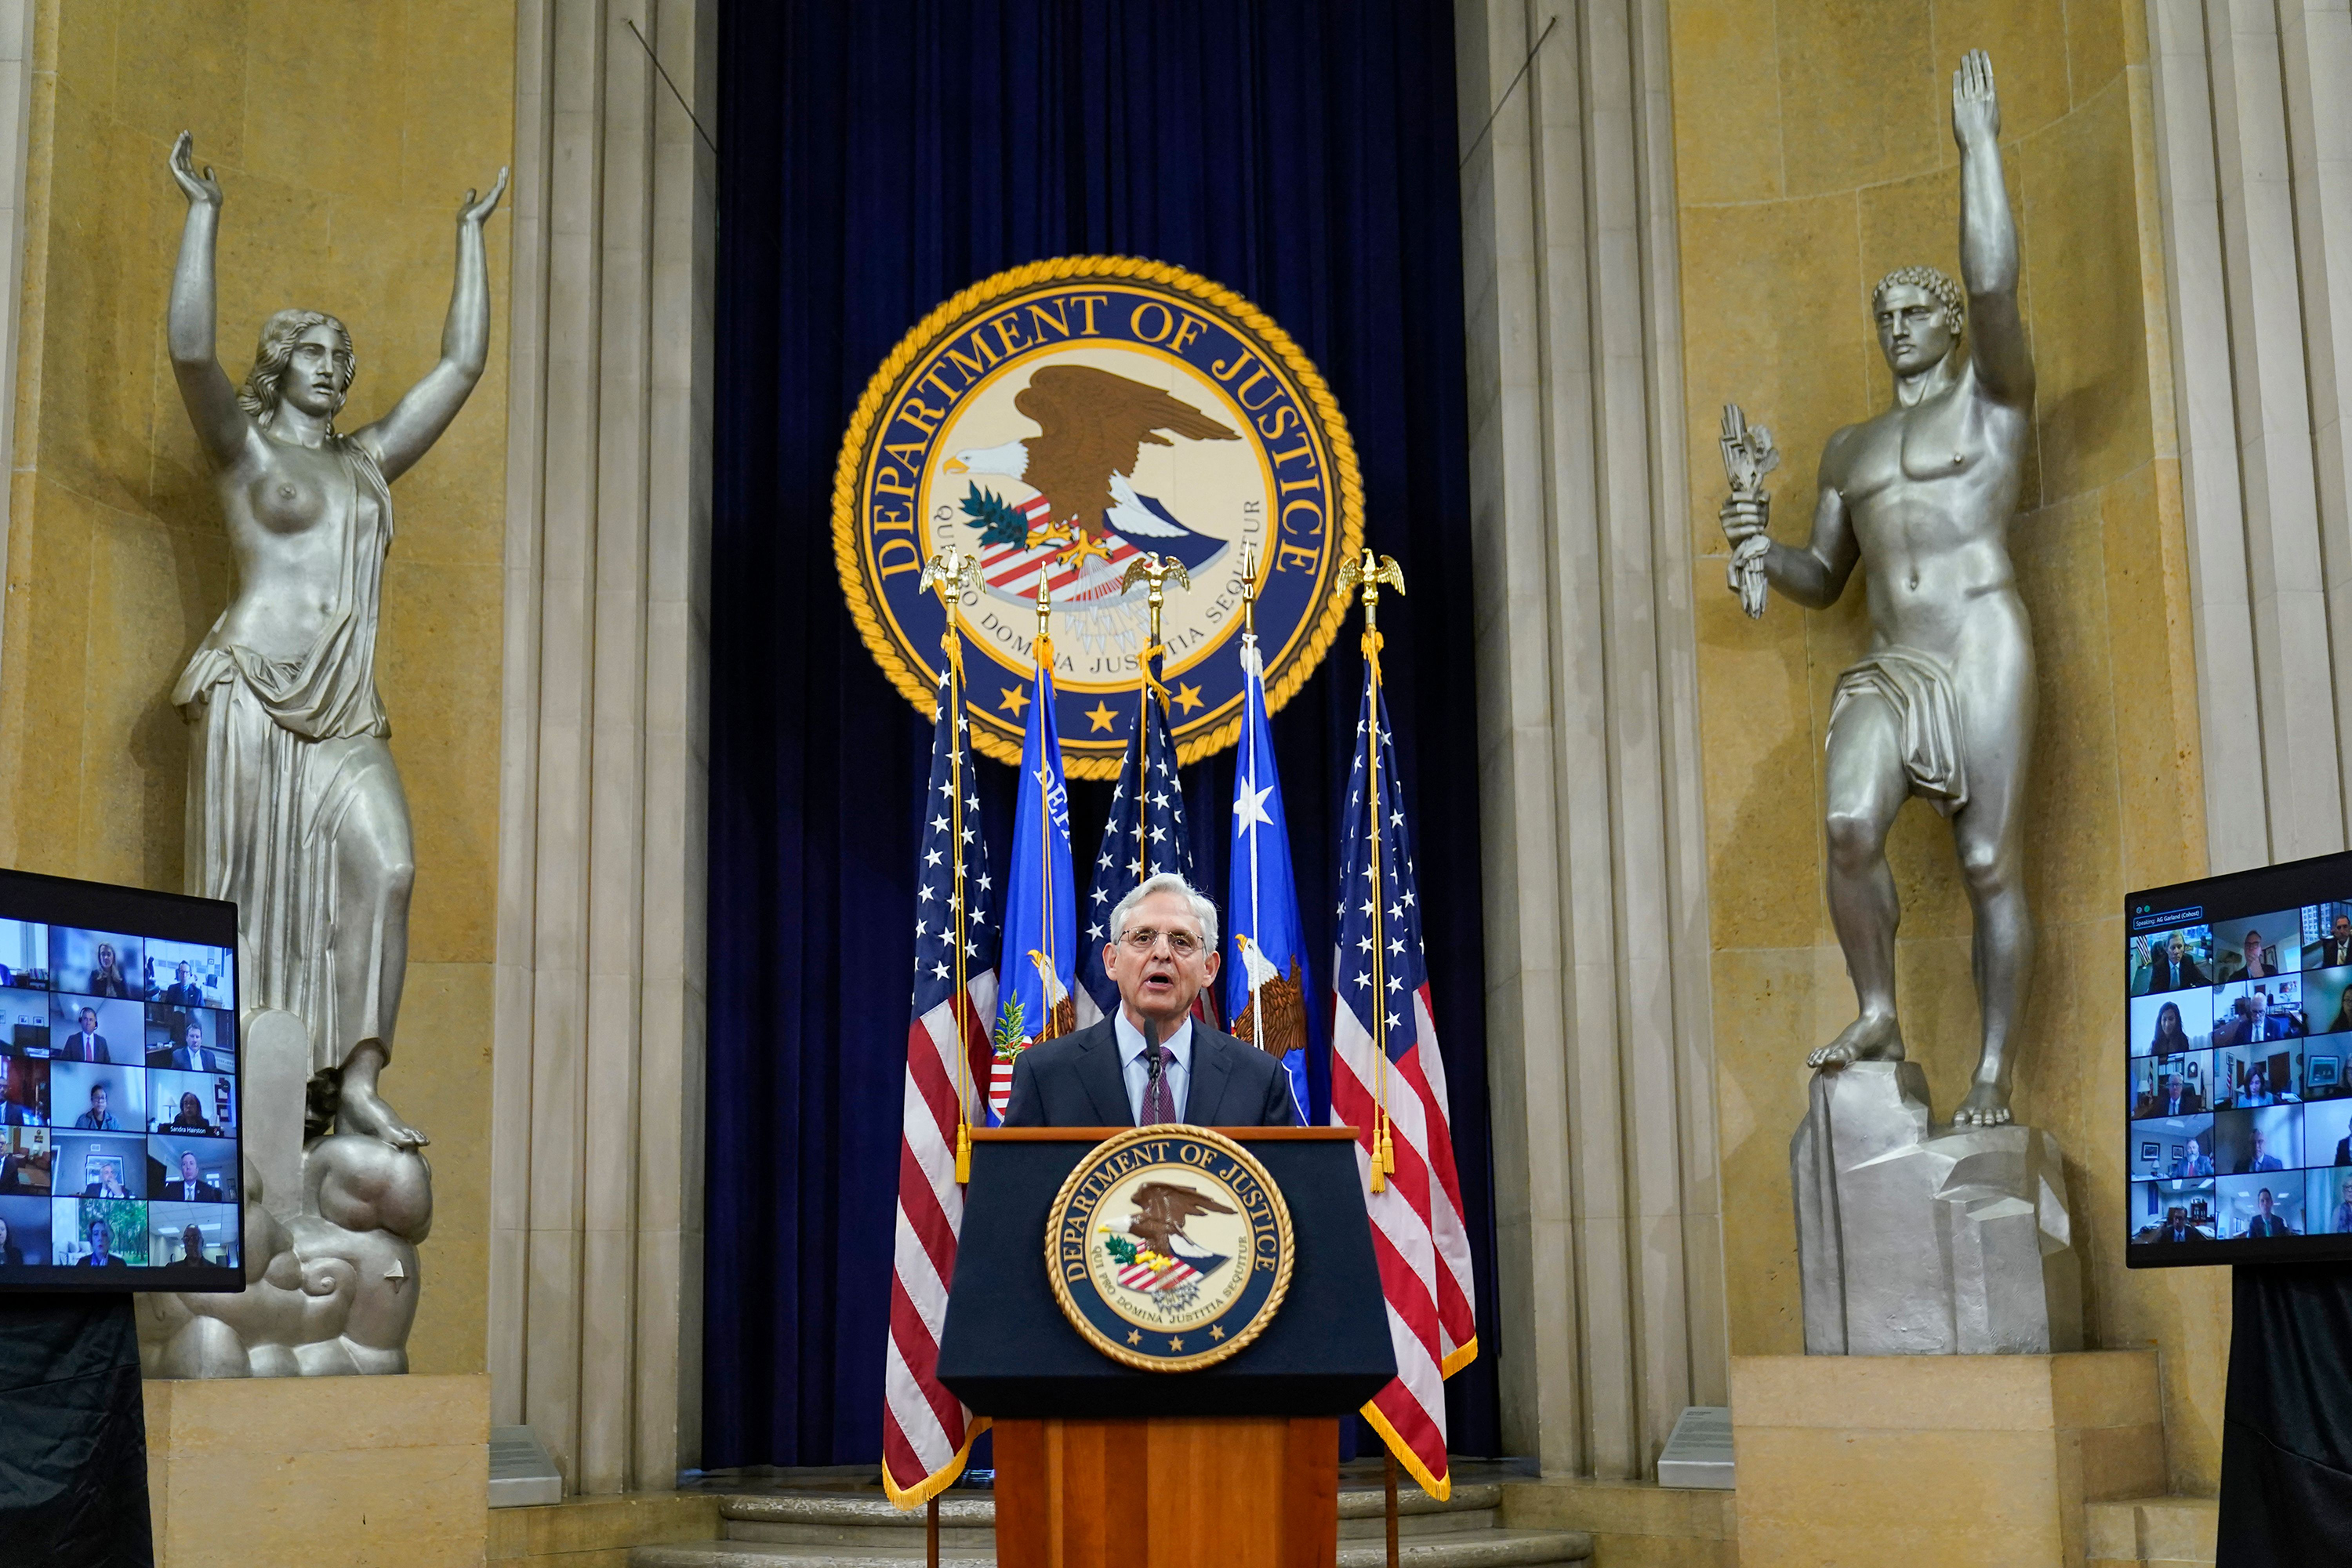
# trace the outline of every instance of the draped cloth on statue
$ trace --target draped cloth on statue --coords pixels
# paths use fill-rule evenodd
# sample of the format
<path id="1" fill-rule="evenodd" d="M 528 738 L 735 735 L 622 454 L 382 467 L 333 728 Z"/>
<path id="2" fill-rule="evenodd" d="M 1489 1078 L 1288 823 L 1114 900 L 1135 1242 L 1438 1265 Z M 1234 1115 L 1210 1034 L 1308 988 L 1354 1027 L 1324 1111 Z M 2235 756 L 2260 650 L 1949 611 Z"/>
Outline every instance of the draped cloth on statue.
<path id="1" fill-rule="evenodd" d="M 1880 698 L 1893 712 L 1901 730 L 1904 764 L 1912 793 L 1926 797 L 1948 817 L 1968 802 L 1966 773 L 1960 745 L 1960 716 L 1951 676 L 1939 660 L 1911 648 L 1891 647 L 1877 650 L 1843 672 L 1835 684 L 1831 726 L 1851 700 L 1865 695 Z"/>
<path id="2" fill-rule="evenodd" d="M 238 903 L 243 1007 L 278 1007 L 299 1016 L 310 1030 L 313 1069 L 340 1067 L 352 1043 L 387 1037 L 379 982 L 389 930 L 382 899 L 350 912 L 369 929 L 339 925 L 338 895 L 352 873 L 367 874 L 340 852 L 342 826 L 355 805 L 387 794 L 404 817 L 404 801 L 386 739 L 390 728 L 372 673 L 383 563 L 394 531 L 389 487 L 371 454 L 353 441 L 339 437 L 334 447 L 352 488 L 340 563 L 338 601 L 312 646 L 299 658 L 280 661 L 224 640 L 218 621 L 175 685 L 172 700 L 200 729 L 200 753 L 187 797 L 188 891 Z M 340 1016 L 335 955 L 356 942 L 365 951 L 367 981 L 355 995 L 357 1016 Z"/>

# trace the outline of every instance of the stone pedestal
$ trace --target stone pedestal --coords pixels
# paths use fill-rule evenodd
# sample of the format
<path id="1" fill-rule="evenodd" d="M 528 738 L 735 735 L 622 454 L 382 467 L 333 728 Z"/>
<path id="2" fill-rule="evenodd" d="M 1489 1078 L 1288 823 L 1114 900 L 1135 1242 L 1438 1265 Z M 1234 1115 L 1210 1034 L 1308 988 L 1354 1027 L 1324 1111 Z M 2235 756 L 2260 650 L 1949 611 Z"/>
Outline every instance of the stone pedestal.
<path id="1" fill-rule="evenodd" d="M 478 1568 L 487 1552 L 488 1377 L 477 1375 L 147 1381 L 144 1384 L 151 1503 L 157 1568 L 247 1568 L 256 1564 L 334 1564 L 343 1568 Z"/>
<path id="2" fill-rule="evenodd" d="M 2167 1479 L 2156 1357 L 2154 1351 L 1963 1357 L 1734 1357 L 1732 1368 L 1740 1568 L 2083 1568 L 2085 1502 L 2162 1493 Z"/>
<path id="3" fill-rule="evenodd" d="M 1813 1354 L 2045 1353 L 2081 1345 L 2079 1266 L 2072 1248 L 2062 1153 L 2051 1134 L 2022 1126 L 1934 1131 L 1925 1074 L 1916 1063 L 1871 1062 L 1814 1074 L 1809 1111 L 1790 1144 L 1807 1352 Z"/>

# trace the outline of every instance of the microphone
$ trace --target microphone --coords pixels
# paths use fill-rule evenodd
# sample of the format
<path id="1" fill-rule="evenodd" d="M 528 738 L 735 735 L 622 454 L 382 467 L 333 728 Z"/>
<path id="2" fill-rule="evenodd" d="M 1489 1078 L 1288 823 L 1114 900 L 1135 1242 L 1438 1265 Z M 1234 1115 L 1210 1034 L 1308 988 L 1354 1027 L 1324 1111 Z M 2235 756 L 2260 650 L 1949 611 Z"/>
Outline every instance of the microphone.
<path id="1" fill-rule="evenodd" d="M 1145 1044 L 1145 1056 L 1149 1082 L 1157 1082 L 1161 1073 L 1163 1052 L 1160 1047 L 1160 1026 L 1156 1019 L 1147 1018 L 1143 1021 L 1142 1035 Z"/>

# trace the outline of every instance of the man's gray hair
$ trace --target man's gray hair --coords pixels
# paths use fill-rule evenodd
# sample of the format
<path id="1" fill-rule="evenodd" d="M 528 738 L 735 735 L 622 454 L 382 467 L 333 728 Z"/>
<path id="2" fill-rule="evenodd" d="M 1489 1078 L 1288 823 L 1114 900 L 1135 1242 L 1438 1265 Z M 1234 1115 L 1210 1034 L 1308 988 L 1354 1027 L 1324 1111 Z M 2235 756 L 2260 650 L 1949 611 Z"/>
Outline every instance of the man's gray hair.
<path id="1" fill-rule="evenodd" d="M 1191 887 L 1179 874 L 1164 871 L 1150 877 L 1121 899 L 1112 910 L 1108 930 L 1114 941 L 1124 934 L 1127 917 L 1144 899 L 1155 893 L 1175 893 L 1188 900 L 1202 929 L 1205 949 L 1215 950 L 1218 941 L 1217 913 L 1213 903 Z"/>

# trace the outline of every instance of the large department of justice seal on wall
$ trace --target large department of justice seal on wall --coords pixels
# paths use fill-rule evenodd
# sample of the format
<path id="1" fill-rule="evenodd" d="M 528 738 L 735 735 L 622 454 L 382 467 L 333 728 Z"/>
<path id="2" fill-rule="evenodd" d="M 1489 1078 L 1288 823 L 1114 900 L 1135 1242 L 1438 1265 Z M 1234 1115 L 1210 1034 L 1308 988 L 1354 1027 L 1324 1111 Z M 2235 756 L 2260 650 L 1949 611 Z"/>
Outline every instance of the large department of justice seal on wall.
<path id="1" fill-rule="evenodd" d="M 852 617 L 886 674 L 922 713 L 931 712 L 941 659 L 942 605 L 917 585 L 923 563 L 942 546 L 979 557 L 981 583 L 957 602 L 975 742 L 992 757 L 1019 762 L 1041 574 L 1053 595 L 1058 729 L 1070 775 L 1114 777 L 1131 729 L 1139 658 L 1148 633 L 1143 584 L 1121 585 L 1128 565 L 1147 552 L 1182 563 L 1190 587 L 1170 581 L 1162 629 L 1163 668 L 1180 760 L 1188 763 L 1233 742 L 1241 724 L 1244 563 L 1254 563 L 1260 586 L 1254 614 L 1270 710 L 1294 695 L 1328 650 L 1347 606 L 1333 591 L 1337 568 L 1361 548 L 1361 489 L 1352 447 L 1335 401 L 1314 366 L 1273 321 L 1234 292 L 1173 266 L 1129 258 L 1087 257 L 1037 262 L 983 279 L 939 307 L 901 342 L 873 375 L 845 437 L 834 492 L 835 554 Z"/>
<path id="2" fill-rule="evenodd" d="M 1212 1131 L 1185 1125 L 1159 1125 L 1123 1132 L 1092 1150 L 1066 1179 L 1049 1213 L 1045 1252 L 1056 1299 L 1082 1336 L 1106 1356 L 1142 1370 L 1177 1372 L 1209 1366 L 1235 1353 L 1258 1335 L 1278 1310 L 1288 1286 L 1296 1248 L 1287 1206 L 1267 1173 L 1239 1143 Z"/>

